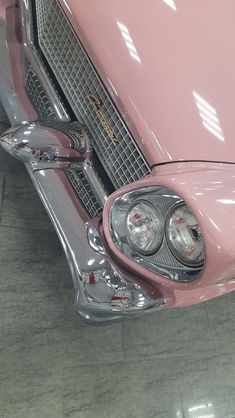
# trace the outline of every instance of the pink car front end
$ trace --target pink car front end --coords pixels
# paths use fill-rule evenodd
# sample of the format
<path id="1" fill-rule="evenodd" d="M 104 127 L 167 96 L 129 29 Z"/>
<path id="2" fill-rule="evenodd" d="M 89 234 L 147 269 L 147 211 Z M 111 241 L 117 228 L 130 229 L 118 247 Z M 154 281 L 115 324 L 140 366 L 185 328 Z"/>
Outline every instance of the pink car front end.
<path id="1" fill-rule="evenodd" d="M 235 210 L 235 120 L 233 112 L 235 94 L 234 25 L 232 17 L 235 11 L 232 0 L 225 6 L 218 1 L 210 0 L 202 4 L 200 8 L 186 0 L 181 1 L 165 0 L 142 2 L 111 0 L 96 1 L 50 0 L 1 0 L 0 9 L 0 115 L 5 113 L 0 122 L 1 144 L 4 149 L 24 163 L 61 240 L 70 268 L 74 284 L 76 308 L 81 316 L 91 324 L 134 317 L 162 309 L 194 305 L 235 290 L 235 226 L 233 221 Z"/>

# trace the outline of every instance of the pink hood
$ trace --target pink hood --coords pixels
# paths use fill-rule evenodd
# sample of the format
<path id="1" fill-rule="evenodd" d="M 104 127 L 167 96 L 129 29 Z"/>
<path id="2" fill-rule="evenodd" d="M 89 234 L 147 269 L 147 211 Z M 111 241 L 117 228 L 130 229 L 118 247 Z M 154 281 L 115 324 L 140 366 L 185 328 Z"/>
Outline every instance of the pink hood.
<path id="1" fill-rule="evenodd" d="M 192 160 L 235 162 L 235 0 L 207 0 L 147 0 L 143 1 L 131 0 L 76 0 L 60 0 L 63 6 L 101 74 L 106 85 L 123 111 L 124 116 L 133 123 L 133 131 L 143 151 L 151 164 L 157 164 L 171 161 Z"/>

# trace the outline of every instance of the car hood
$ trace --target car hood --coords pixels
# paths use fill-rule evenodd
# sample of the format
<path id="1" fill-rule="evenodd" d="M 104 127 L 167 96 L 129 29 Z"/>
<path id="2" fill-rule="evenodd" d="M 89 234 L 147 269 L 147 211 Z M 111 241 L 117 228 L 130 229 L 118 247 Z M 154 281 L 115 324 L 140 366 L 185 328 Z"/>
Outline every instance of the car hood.
<path id="1" fill-rule="evenodd" d="M 140 146 L 150 164 L 155 164 L 183 160 L 194 160 L 235 162 L 235 27 L 234 23 L 235 9 L 235 0 L 200 0 L 196 1 L 182 0 L 147 0 L 143 1 L 129 0 L 89 0 L 61 0 L 62 5 L 92 58 L 110 92 L 135 135 Z"/>

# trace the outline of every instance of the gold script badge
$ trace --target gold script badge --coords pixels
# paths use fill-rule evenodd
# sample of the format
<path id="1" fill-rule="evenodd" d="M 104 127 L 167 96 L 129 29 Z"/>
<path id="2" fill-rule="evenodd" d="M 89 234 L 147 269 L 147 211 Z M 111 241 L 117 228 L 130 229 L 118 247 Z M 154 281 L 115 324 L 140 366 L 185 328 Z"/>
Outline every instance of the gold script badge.
<path id="1" fill-rule="evenodd" d="M 107 119 L 102 110 L 102 107 L 103 103 L 101 99 L 98 95 L 93 94 L 89 94 L 91 95 L 88 95 L 89 102 L 90 102 L 96 114 L 96 115 L 99 119 L 99 120 L 107 134 L 109 138 L 112 142 L 115 146 L 116 145 L 120 142 L 119 141 L 116 137 Z"/>

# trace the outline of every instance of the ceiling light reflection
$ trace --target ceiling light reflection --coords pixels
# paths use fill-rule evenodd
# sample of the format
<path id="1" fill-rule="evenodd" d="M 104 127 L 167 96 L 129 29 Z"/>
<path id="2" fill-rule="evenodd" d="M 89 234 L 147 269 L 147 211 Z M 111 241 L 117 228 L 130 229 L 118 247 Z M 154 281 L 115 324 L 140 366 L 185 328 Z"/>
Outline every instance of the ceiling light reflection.
<path id="1" fill-rule="evenodd" d="M 121 32 L 123 38 L 131 56 L 137 61 L 140 63 L 142 63 L 141 62 L 140 58 L 136 49 L 132 38 L 127 27 L 122 23 L 121 22 L 117 22 L 117 24 Z"/>
<path id="2" fill-rule="evenodd" d="M 217 203 L 218 202 L 225 204 L 235 204 L 235 200 L 229 199 L 217 199 Z"/>
<path id="3" fill-rule="evenodd" d="M 218 116 L 215 108 L 214 108 L 202 97 L 197 93 L 194 91 L 193 93 L 199 113 L 200 116 L 204 127 L 217 138 L 221 141 L 225 140 Z"/>
<path id="4" fill-rule="evenodd" d="M 174 0 L 163 0 L 169 7 L 175 11 L 177 10 L 176 7 Z"/>

